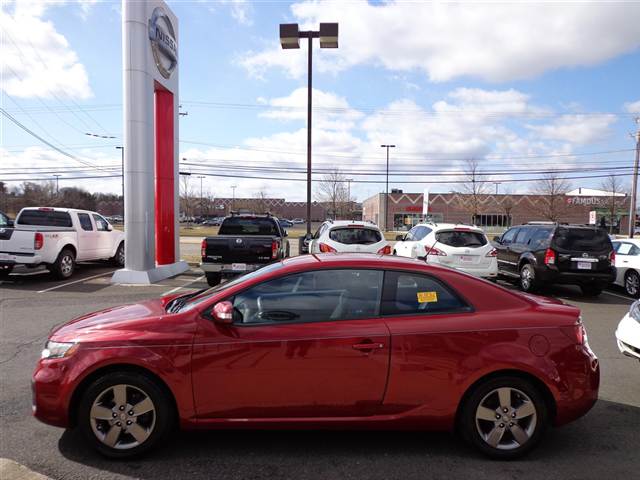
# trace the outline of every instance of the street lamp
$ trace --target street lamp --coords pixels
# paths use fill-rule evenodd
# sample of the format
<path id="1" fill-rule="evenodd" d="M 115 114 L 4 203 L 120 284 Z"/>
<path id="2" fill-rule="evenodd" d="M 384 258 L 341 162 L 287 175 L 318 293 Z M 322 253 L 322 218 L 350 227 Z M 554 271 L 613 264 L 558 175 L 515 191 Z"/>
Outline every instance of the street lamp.
<path id="1" fill-rule="evenodd" d="M 386 183 L 385 206 L 385 221 L 384 223 L 385 227 L 385 231 L 388 231 L 388 208 L 389 186 L 389 148 L 395 148 L 396 145 L 384 144 L 380 146 L 386 149 Z"/>
<path id="2" fill-rule="evenodd" d="M 312 120 L 311 116 L 312 106 L 312 42 L 313 38 L 319 38 L 321 48 L 338 48 L 338 23 L 320 23 L 320 27 L 319 31 L 300 31 L 298 24 L 280 24 L 280 42 L 283 49 L 295 49 L 300 48 L 300 38 L 308 38 L 308 67 L 307 118 L 307 235 L 311 235 L 311 203 L 312 147 L 311 143 L 312 135 Z"/>
<path id="3" fill-rule="evenodd" d="M 53 175 L 56 179 L 56 196 L 58 196 L 59 192 L 59 177 L 62 175 L 60 174 L 53 174 Z"/>
<path id="4" fill-rule="evenodd" d="M 200 179 L 200 215 L 202 218 L 203 212 L 203 179 L 206 177 L 202 175 L 199 176 L 195 177 L 199 179 Z"/>
<path id="5" fill-rule="evenodd" d="M 125 211 L 124 208 L 124 199 L 125 195 L 124 194 L 125 190 L 124 177 L 124 147 L 122 146 L 116 146 L 115 148 L 121 151 L 122 179 L 121 178 L 122 198 L 122 215 L 124 220 Z"/>

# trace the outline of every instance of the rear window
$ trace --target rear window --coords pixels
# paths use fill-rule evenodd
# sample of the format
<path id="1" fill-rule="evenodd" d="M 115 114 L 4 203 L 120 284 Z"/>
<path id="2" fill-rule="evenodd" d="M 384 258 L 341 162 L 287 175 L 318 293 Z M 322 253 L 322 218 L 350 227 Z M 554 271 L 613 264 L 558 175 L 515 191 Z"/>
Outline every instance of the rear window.
<path id="1" fill-rule="evenodd" d="M 358 227 L 347 227 L 343 228 L 336 228 L 329 231 L 329 238 L 334 241 L 346 245 L 352 245 L 356 244 L 361 245 L 368 245 L 377 243 L 381 241 L 382 237 L 381 233 L 374 229 Z"/>
<path id="2" fill-rule="evenodd" d="M 583 228 L 575 228 L 559 227 L 554 235 L 553 242 L 556 247 L 563 250 L 574 250 L 588 252 L 600 251 L 607 250 L 612 248 L 610 240 L 606 232 L 602 230 Z"/>
<path id="3" fill-rule="evenodd" d="M 219 230 L 219 235 L 278 235 L 278 231 L 274 219 L 266 218 L 236 217 L 232 217 L 224 220 Z"/>
<path id="4" fill-rule="evenodd" d="M 17 223 L 24 225 L 46 226 L 61 227 L 72 227 L 72 221 L 69 213 L 59 211 L 37 210 L 25 210 L 18 216 Z"/>
<path id="5" fill-rule="evenodd" d="M 436 233 L 436 239 L 439 243 L 453 247 L 465 247 L 470 248 L 483 246 L 487 244 L 486 236 L 481 232 L 471 231 L 451 230 L 453 231 L 442 231 Z"/>

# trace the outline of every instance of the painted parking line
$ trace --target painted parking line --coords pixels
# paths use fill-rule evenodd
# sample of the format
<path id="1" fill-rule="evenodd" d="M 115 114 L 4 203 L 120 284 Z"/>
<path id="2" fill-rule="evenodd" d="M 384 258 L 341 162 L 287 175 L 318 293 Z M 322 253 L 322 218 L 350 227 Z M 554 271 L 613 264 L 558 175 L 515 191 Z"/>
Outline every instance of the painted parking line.
<path id="1" fill-rule="evenodd" d="M 608 291 L 607 291 L 602 292 L 602 293 L 629 301 L 629 302 L 633 303 L 634 299 L 629 297 L 612 292 Z"/>
<path id="2" fill-rule="evenodd" d="M 110 271 L 99 274 L 87 277 L 73 281 L 58 285 L 42 290 L 41 290 L 36 293 L 44 293 L 71 285 L 79 283 L 96 278 L 102 277 L 107 275 L 114 274 L 115 270 Z"/>
<path id="3" fill-rule="evenodd" d="M 183 288 L 185 288 L 192 284 L 197 282 L 201 280 L 206 277 L 203 275 L 195 279 L 190 281 L 183 285 L 172 289 L 163 293 L 162 296 L 165 296 L 178 291 Z"/>

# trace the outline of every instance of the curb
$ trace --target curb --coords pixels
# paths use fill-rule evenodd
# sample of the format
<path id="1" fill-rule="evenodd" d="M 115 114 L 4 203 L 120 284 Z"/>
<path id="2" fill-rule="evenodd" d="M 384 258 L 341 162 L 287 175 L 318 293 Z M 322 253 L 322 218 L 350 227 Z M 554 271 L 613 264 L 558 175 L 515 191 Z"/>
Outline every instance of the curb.
<path id="1" fill-rule="evenodd" d="M 51 480 L 50 478 L 39 473 L 35 472 L 24 466 L 12 460 L 5 458 L 0 458 L 0 478 L 3 480 Z"/>

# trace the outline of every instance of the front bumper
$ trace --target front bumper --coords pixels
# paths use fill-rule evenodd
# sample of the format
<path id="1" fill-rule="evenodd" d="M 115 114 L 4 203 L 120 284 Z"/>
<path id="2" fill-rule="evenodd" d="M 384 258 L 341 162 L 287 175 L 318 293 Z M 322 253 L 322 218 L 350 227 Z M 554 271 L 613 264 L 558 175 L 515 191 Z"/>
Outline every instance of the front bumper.
<path id="1" fill-rule="evenodd" d="M 615 333 L 615 335 L 618 347 L 621 353 L 627 356 L 638 359 L 640 360 L 640 323 L 634 319 L 627 313 L 619 323 Z"/>
<path id="2" fill-rule="evenodd" d="M 32 412 L 37 419 L 47 424 L 65 428 L 69 426 L 68 409 L 68 404 L 74 386 L 68 381 L 69 359 L 56 359 L 40 360 L 37 365 L 32 377 L 31 385 L 32 389 Z"/>

